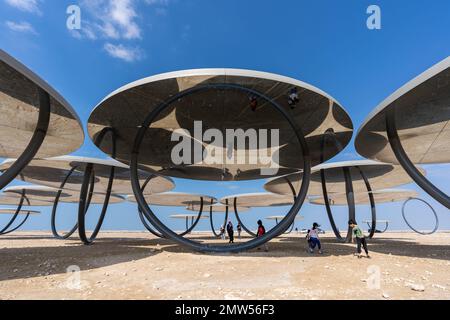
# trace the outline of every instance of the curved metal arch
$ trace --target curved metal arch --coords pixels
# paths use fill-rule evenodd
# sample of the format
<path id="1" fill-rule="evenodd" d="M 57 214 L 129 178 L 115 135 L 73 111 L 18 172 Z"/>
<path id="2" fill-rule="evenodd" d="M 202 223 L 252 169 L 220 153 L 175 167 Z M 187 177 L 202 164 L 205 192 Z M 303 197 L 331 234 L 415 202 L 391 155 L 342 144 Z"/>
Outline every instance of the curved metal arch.
<path id="1" fill-rule="evenodd" d="M 410 229 L 419 234 L 424 235 L 430 235 L 434 233 L 438 230 L 439 226 L 439 219 L 437 214 L 433 207 L 427 202 L 425 200 L 418 198 L 409 198 L 403 203 L 402 210 L 402 216 L 405 222 L 408 226 Z M 426 204 L 432 211 L 435 218 L 436 222 L 435 226 L 433 230 L 429 232 L 423 232 L 416 229 L 412 226 L 406 218 L 405 211 L 406 204 L 413 200 L 415 200 L 420 201 Z"/>
<path id="2" fill-rule="evenodd" d="M 387 221 L 385 222 L 383 223 L 385 223 L 385 227 L 383 231 L 379 231 L 379 233 L 385 233 L 387 230 L 389 226 L 389 222 Z M 366 222 L 366 223 L 369 228 L 369 230 L 372 229 L 371 223 L 370 222 Z"/>
<path id="3" fill-rule="evenodd" d="M 90 237 L 87 237 L 86 230 L 85 218 L 88 208 L 88 204 L 86 200 L 88 195 L 88 191 L 94 184 L 93 177 L 95 177 L 94 165 L 90 163 L 85 166 L 83 181 L 80 192 L 78 212 L 78 233 L 81 241 L 86 245 L 91 245 L 95 240 L 102 226 L 109 204 L 115 173 L 115 167 L 111 165 L 107 188 L 101 212 L 97 223 Z M 111 128 L 104 128 L 97 137 L 95 141 L 95 145 L 100 145 L 107 133 L 111 133 L 112 137 L 112 158 L 116 158 L 116 137 L 115 130 Z"/>
<path id="4" fill-rule="evenodd" d="M 395 155 L 399 163 L 411 178 L 426 192 L 437 201 L 450 210 L 450 197 L 444 193 L 427 179 L 427 178 L 422 175 L 409 158 L 405 151 L 399 138 L 396 123 L 396 117 L 395 108 L 391 107 L 386 111 L 385 119 L 386 121 L 386 127 L 388 138 L 391 148 Z"/>
<path id="5" fill-rule="evenodd" d="M 191 225 L 188 229 L 188 218 L 186 221 L 186 231 L 180 234 L 177 235 L 179 236 L 183 236 L 192 232 L 199 222 L 203 213 L 204 202 L 204 198 L 202 197 L 200 197 L 200 202 L 201 200 L 199 211 L 195 221 L 191 221 Z"/>
<path id="6" fill-rule="evenodd" d="M 292 118 L 291 114 L 285 111 L 278 103 L 259 92 L 255 90 L 232 84 L 209 84 L 202 86 L 194 87 L 181 92 L 162 103 L 147 115 L 136 135 L 134 145 L 131 154 L 131 181 L 134 193 L 137 201 L 143 210 L 144 214 L 161 233 L 180 244 L 188 246 L 198 251 L 223 253 L 224 252 L 238 252 L 255 248 L 267 242 L 279 234 L 285 232 L 291 225 L 305 200 L 309 184 L 311 171 L 311 161 L 308 147 L 304 134 Z M 149 207 L 142 193 L 138 176 L 138 164 L 139 152 L 142 141 L 147 130 L 161 112 L 170 107 L 172 103 L 183 97 L 193 93 L 214 88 L 215 89 L 229 89 L 241 91 L 252 94 L 270 103 L 290 124 L 302 149 L 304 174 L 301 187 L 295 202 L 287 215 L 279 225 L 262 236 L 245 243 L 234 244 L 226 246 L 222 246 L 203 244 L 179 236 L 162 223 Z"/>
<path id="7" fill-rule="evenodd" d="M 138 214 L 141 221 L 145 228 L 152 234 L 159 238 L 164 238 L 164 236 L 153 229 L 153 228 L 147 221 L 140 208 L 139 204 L 137 205 L 138 209 Z M 150 175 L 146 180 L 142 186 L 142 192 L 143 192 L 148 184 L 154 177 L 154 175 Z"/>
<path id="8" fill-rule="evenodd" d="M 13 215 L 10 220 L 6 225 L 5 227 L 0 230 L 0 235 L 4 235 L 9 234 L 15 231 L 21 227 L 28 219 L 30 214 L 30 212 L 28 212 L 23 220 L 15 227 L 9 230 L 8 230 L 13 224 L 17 218 L 23 206 L 24 200 L 26 200 L 29 206 L 30 202 L 29 200 L 26 196 L 26 194 L 25 190 L 22 190 L 22 192 L 20 200 L 15 213 Z"/>
<path id="9" fill-rule="evenodd" d="M 2 173 L 0 177 L 0 190 L 4 188 L 19 175 L 21 171 L 25 168 L 38 152 L 47 134 L 50 120 L 51 107 L 50 102 L 50 97 L 48 93 L 42 89 L 38 87 L 39 101 L 39 111 L 38 120 L 32 138 L 23 152 L 17 160 L 13 163 L 9 169 Z"/>
<path id="10" fill-rule="evenodd" d="M 234 211 L 236 218 L 238 222 L 244 230 L 245 231 L 251 236 L 253 237 L 257 237 L 257 234 L 253 232 L 245 226 L 243 222 L 242 222 L 238 213 L 237 201 L 237 197 L 235 197 L 233 201 Z M 227 201 L 226 199 L 227 203 L 228 203 L 228 198 Z"/>
<path id="11" fill-rule="evenodd" d="M 213 213 L 212 208 L 213 200 L 211 200 L 210 213 L 210 223 L 211 229 L 213 233 L 216 238 L 220 238 L 221 236 L 220 234 L 216 233 L 214 226 L 213 217 Z M 227 223 L 229 213 L 229 209 L 228 198 L 226 201 L 225 216 L 223 225 L 224 229 Z"/>
<path id="12" fill-rule="evenodd" d="M 74 227 L 73 227 L 66 233 L 62 235 L 58 233 L 56 226 L 56 218 L 57 208 L 59 204 L 59 200 L 66 183 L 73 173 L 77 168 L 75 165 L 68 173 L 62 182 L 55 198 L 53 205 L 51 216 L 51 230 L 53 235 L 55 239 L 63 240 L 68 239 L 76 231 L 78 227 L 78 223 L 75 223 Z M 90 187 L 86 210 L 89 208 L 93 194 L 95 176 L 93 175 L 91 179 L 91 187 Z"/>
<path id="13" fill-rule="evenodd" d="M 371 239 L 374 235 L 376 231 L 376 219 L 377 221 L 376 206 L 375 201 L 370 183 L 367 177 L 363 171 L 359 166 L 355 167 L 359 170 L 360 174 L 364 181 L 368 194 L 371 207 L 371 219 L 372 221 L 368 237 Z"/>

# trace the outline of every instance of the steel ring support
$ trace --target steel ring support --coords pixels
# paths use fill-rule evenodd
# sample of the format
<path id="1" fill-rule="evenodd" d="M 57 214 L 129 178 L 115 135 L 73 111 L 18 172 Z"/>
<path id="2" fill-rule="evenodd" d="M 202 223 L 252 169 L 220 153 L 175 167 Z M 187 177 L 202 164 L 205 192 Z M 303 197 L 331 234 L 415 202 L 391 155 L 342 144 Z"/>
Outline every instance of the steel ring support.
<path id="1" fill-rule="evenodd" d="M 212 209 L 213 200 L 211 200 L 210 213 L 210 221 L 211 229 L 213 233 L 216 238 L 220 238 L 221 236 L 220 234 L 216 233 L 214 226 L 213 217 L 213 207 Z M 229 210 L 228 201 L 227 199 L 226 201 L 225 216 L 224 220 L 223 227 L 225 227 L 228 219 Z"/>
<path id="2" fill-rule="evenodd" d="M 90 163 L 86 165 L 83 182 L 81 187 L 80 194 L 78 212 L 78 233 L 81 241 L 86 245 L 92 244 L 95 240 L 102 226 L 108 207 L 114 180 L 115 167 L 111 165 L 107 188 L 101 212 L 97 224 L 89 238 L 86 234 L 86 228 L 85 219 L 87 208 L 87 200 L 86 202 L 89 187 L 92 186 L 91 181 L 92 176 L 94 175 L 93 164 Z M 104 128 L 99 134 L 95 140 L 95 144 L 99 146 L 108 132 L 112 134 L 112 158 L 115 158 L 116 154 L 116 140 L 115 131 L 111 128 Z"/>
<path id="3" fill-rule="evenodd" d="M 62 182 L 55 198 L 52 210 L 51 219 L 51 228 L 53 236 L 57 239 L 62 240 L 68 239 L 76 231 L 78 227 L 78 223 L 75 224 L 67 233 L 63 234 L 59 234 L 56 227 L 56 217 L 57 209 L 62 192 L 68 180 L 77 168 L 75 165 L 68 173 Z M 86 210 L 89 208 L 93 194 L 94 182 L 95 176 L 92 176 L 91 179 L 91 187 L 90 187 Z"/>
<path id="4" fill-rule="evenodd" d="M 370 240 L 374 236 L 376 229 L 376 222 L 377 218 L 376 211 L 376 205 L 371 186 L 369 181 L 367 177 L 363 171 L 359 166 L 355 167 L 359 170 L 360 174 L 364 181 L 368 193 L 371 209 L 371 219 L 372 221 L 369 233 L 369 236 Z"/>
<path id="5" fill-rule="evenodd" d="M 422 175 L 409 158 L 404 149 L 399 138 L 396 123 L 396 117 L 395 108 L 389 107 L 385 115 L 386 121 L 386 127 L 388 138 L 391 148 L 395 155 L 399 163 L 411 178 L 426 192 L 437 201 L 450 210 L 450 197 L 444 193 L 438 188 L 430 182 L 427 178 Z"/>
<path id="6" fill-rule="evenodd" d="M 204 252 L 215 252 L 219 253 L 228 252 L 238 252 L 255 248 L 267 242 L 279 234 L 284 232 L 291 226 L 305 199 L 309 185 L 311 170 L 311 160 L 307 144 L 304 135 L 293 119 L 292 115 L 286 111 L 278 103 L 255 90 L 232 84 L 210 84 L 208 85 L 194 87 L 181 92 L 159 105 L 148 114 L 145 120 L 139 128 L 137 133 L 131 155 L 131 182 L 136 199 L 142 209 L 145 216 L 162 234 L 180 244 L 188 246 L 196 250 Z M 232 244 L 225 246 L 204 244 L 179 236 L 169 228 L 162 223 L 149 207 L 141 190 L 138 174 L 139 158 L 140 147 L 147 129 L 161 112 L 170 107 L 172 103 L 190 94 L 211 89 L 221 89 L 242 91 L 251 94 L 270 103 L 289 123 L 292 127 L 302 149 L 303 160 L 304 176 L 300 190 L 295 202 L 288 214 L 276 227 L 262 236 L 249 241 L 245 243 Z"/>
<path id="7" fill-rule="evenodd" d="M 29 206 L 30 203 L 25 194 L 25 190 L 22 190 L 22 192 L 20 200 L 16 210 L 10 220 L 3 229 L 0 230 L 0 235 L 4 235 L 9 234 L 15 231 L 21 227 L 27 220 L 30 214 L 30 212 L 28 212 L 22 222 L 18 224 L 15 228 L 8 230 L 15 221 L 20 213 L 23 206 L 24 200 L 26 200 Z"/>
<path id="8" fill-rule="evenodd" d="M 237 202 L 237 198 L 235 197 L 233 202 L 234 206 L 234 211 L 236 218 L 238 222 L 241 226 L 249 235 L 253 237 L 257 237 L 257 234 L 253 232 L 245 226 L 241 220 L 239 215 L 238 212 Z"/>
<path id="9" fill-rule="evenodd" d="M 2 173 L 0 177 L 0 191 L 5 187 L 20 174 L 21 171 L 25 168 L 38 152 L 47 134 L 50 120 L 51 107 L 50 104 L 50 98 L 49 94 L 40 88 L 38 88 L 39 100 L 39 112 L 37 124 L 32 137 L 26 148 L 18 159 L 13 163 L 9 169 Z"/>
<path id="10" fill-rule="evenodd" d="M 419 234 L 424 235 L 430 235 L 434 233 L 438 230 L 439 226 L 439 219 L 436 212 L 432 206 L 429 203 L 422 199 L 418 198 L 409 198 L 403 203 L 402 210 L 402 216 L 405 222 L 408 226 L 410 229 Z M 416 200 L 425 203 L 432 211 L 436 221 L 435 226 L 433 230 L 429 232 L 423 232 L 416 229 L 410 224 L 406 217 L 405 210 L 406 204 L 412 200 Z"/>

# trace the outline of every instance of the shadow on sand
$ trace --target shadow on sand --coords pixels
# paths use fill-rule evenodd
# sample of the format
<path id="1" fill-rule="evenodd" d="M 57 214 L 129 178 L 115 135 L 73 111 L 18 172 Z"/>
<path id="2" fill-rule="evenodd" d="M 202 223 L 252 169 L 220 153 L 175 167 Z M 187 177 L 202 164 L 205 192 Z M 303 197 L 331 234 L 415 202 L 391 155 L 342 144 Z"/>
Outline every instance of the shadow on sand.
<path id="1" fill-rule="evenodd" d="M 194 252 L 188 248 L 176 244 L 166 239 L 138 237 L 117 237 L 109 236 L 100 237 L 93 246 L 84 246 L 76 239 L 63 240 L 57 246 L 51 241 L 58 241 L 49 236 L 12 236 L 0 238 L 0 240 L 30 240 L 38 242 L 36 246 L 10 248 L 6 247 L 0 248 L 0 281 L 16 279 L 24 279 L 32 277 L 66 273 L 68 266 L 75 265 L 82 270 L 90 270 L 154 256 L 163 252 L 180 253 L 205 254 L 200 252 Z M 247 252 L 223 254 L 209 254 L 220 257 L 230 256 L 253 257 L 317 257 L 318 259 L 330 256 L 351 256 L 355 251 L 355 245 L 340 243 L 332 238 L 321 238 L 324 255 L 308 253 L 306 240 L 300 236 L 285 236 L 269 243 L 269 252 L 255 249 Z M 450 260 L 450 245 L 425 244 L 417 243 L 413 239 L 405 238 L 399 239 L 378 237 L 369 241 L 369 251 L 387 255 L 444 260 Z M 194 235 L 190 238 L 203 242 L 206 241 L 219 244 L 224 242 L 210 237 Z M 245 237 L 237 241 L 246 241 L 251 238 Z M 48 247 L 44 244 L 48 242 Z"/>

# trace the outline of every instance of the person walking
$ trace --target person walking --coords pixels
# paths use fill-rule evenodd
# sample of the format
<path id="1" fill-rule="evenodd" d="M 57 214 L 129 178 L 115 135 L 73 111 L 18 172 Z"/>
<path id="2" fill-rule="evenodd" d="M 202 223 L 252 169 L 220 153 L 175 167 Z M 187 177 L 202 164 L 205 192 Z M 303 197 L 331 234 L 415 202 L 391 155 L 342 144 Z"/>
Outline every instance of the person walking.
<path id="1" fill-rule="evenodd" d="M 263 236 L 266 232 L 265 228 L 261 220 L 258 220 L 257 223 L 258 224 L 257 237 L 259 237 Z M 268 252 L 268 247 L 267 243 L 264 243 L 263 247 L 264 247 L 265 252 Z M 258 250 L 262 249 L 259 246 Z"/>
<path id="2" fill-rule="evenodd" d="M 242 228 L 240 224 L 241 223 L 238 223 L 237 228 L 238 235 L 238 239 L 241 239 L 241 236 Z"/>
<path id="3" fill-rule="evenodd" d="M 220 237 L 223 241 L 224 240 L 226 239 L 225 234 L 225 230 L 224 226 L 221 226 L 220 229 Z"/>
<path id="4" fill-rule="evenodd" d="M 229 238 L 229 243 L 234 243 L 234 230 L 233 225 L 231 221 L 229 221 L 227 225 L 227 231 Z"/>
<path id="5" fill-rule="evenodd" d="M 313 227 L 308 232 L 307 237 L 309 248 L 310 253 L 314 253 L 314 250 L 317 245 L 319 254 L 322 254 L 321 245 L 321 243 L 319 239 L 319 234 L 318 236 L 320 229 L 319 230 L 320 225 L 317 223 L 313 223 Z"/>
<path id="6" fill-rule="evenodd" d="M 352 229 L 353 241 L 356 241 L 357 245 L 357 252 L 358 258 L 362 258 L 362 253 L 361 246 L 363 246 L 367 258 L 370 258 L 367 243 L 366 238 L 362 231 L 354 220 L 349 220 L 349 225 Z"/>

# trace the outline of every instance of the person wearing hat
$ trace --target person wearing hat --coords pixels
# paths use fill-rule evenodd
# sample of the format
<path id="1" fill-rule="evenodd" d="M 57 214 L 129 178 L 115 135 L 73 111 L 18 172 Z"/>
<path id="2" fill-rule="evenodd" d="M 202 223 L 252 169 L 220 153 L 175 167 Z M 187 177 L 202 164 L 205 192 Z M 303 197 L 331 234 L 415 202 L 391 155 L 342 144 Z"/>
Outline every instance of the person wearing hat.
<path id="1" fill-rule="evenodd" d="M 319 251 L 319 254 L 322 254 L 321 245 L 318 234 L 320 229 L 319 230 L 320 225 L 319 224 L 315 222 L 313 225 L 312 229 L 309 230 L 307 236 L 308 243 L 309 245 L 309 249 L 310 253 L 314 253 L 314 250 L 317 245 Z"/>

